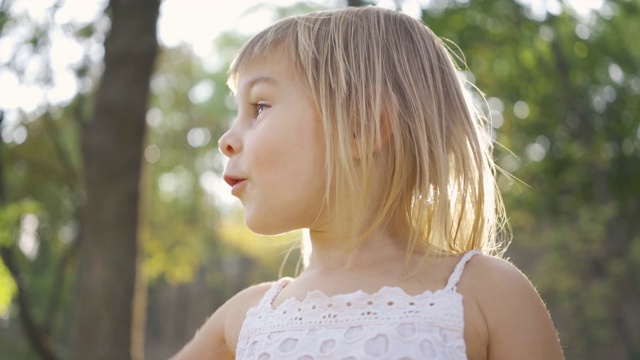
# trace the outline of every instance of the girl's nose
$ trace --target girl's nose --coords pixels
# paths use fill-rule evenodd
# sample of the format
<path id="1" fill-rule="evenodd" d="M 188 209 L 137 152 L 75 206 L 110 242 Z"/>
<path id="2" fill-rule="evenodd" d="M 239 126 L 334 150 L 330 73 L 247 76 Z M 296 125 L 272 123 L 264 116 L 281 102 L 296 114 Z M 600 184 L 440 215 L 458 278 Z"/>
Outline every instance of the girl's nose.
<path id="1" fill-rule="evenodd" d="M 218 145 L 219 149 L 225 156 L 230 157 L 238 153 L 241 149 L 240 141 L 234 133 L 232 127 L 219 138 Z"/>

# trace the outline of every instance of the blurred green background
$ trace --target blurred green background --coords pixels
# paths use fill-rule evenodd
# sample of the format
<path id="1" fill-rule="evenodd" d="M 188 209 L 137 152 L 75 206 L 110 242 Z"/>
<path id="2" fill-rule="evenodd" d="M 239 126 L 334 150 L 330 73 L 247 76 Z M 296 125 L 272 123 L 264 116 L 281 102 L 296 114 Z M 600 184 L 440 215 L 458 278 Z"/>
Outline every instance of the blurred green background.
<path id="1" fill-rule="evenodd" d="M 241 209 L 220 177 L 225 163 L 215 143 L 234 115 L 234 105 L 226 85 L 226 68 L 238 48 L 251 34 L 280 17 L 315 10 L 377 3 L 357 1 L 265 2 L 242 1 L 207 10 L 199 7 L 204 1 L 164 1 L 160 7 L 159 48 L 151 76 L 101 77 L 113 68 L 144 65 L 124 56 L 105 62 L 103 44 L 111 28 L 114 55 L 129 37 L 131 49 L 150 49 L 155 37 L 126 30 L 127 23 L 143 23 L 126 14 L 128 0 L 88 2 L 76 1 L 0 0 L 0 255 L 0 359 L 164 359 L 185 345 L 205 319 L 230 296 L 248 285 L 295 273 L 298 251 L 293 248 L 302 235 L 298 233 L 269 238 L 253 235 L 243 227 Z M 489 130 L 496 140 L 495 158 L 500 167 L 514 176 L 498 175 L 514 237 L 506 255 L 529 276 L 549 307 L 568 359 L 640 359 L 640 22 L 640 0 L 399 0 L 379 1 L 377 5 L 401 10 L 420 18 L 462 58 L 460 75 L 483 91 L 488 101 L 481 104 L 492 120 Z M 135 102 L 143 116 L 114 116 L 104 109 L 119 108 L 118 98 L 147 95 L 126 84 L 130 80 L 149 85 L 149 103 Z M 128 224 L 102 221 L 118 208 L 111 203 L 128 206 Z M 101 171 L 140 190 L 125 192 L 118 182 L 95 185 Z M 100 312 L 86 310 L 92 303 L 115 296 Z M 179 37 L 190 30 L 198 36 L 191 42 Z M 97 342 L 91 357 L 80 349 Z M 147 6 L 158 7 L 158 0 L 144 0 Z M 103 224 L 94 240 L 95 223 Z M 155 22 L 155 13 L 148 11 L 148 21 Z"/>

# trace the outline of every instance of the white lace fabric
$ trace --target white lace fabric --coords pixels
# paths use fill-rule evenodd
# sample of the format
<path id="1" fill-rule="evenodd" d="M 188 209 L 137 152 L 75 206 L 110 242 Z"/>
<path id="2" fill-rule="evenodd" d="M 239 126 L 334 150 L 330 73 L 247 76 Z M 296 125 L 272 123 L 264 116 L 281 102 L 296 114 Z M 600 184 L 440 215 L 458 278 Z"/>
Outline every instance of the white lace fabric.
<path id="1" fill-rule="evenodd" d="M 280 279 L 268 290 L 259 304 L 248 311 L 240 333 L 235 359 L 243 360 L 248 359 L 266 360 L 391 359 L 403 360 L 416 359 L 467 359 L 464 338 L 464 323 L 462 297 L 455 289 L 466 263 L 477 251 L 471 251 L 464 255 L 451 275 L 445 288 L 433 292 L 427 291 L 418 295 L 410 295 L 396 287 L 384 287 L 372 295 L 361 291 L 333 296 L 327 296 L 318 291 L 310 292 L 304 300 L 289 298 L 276 308 L 272 308 L 273 298 L 292 280 L 288 278 Z"/>

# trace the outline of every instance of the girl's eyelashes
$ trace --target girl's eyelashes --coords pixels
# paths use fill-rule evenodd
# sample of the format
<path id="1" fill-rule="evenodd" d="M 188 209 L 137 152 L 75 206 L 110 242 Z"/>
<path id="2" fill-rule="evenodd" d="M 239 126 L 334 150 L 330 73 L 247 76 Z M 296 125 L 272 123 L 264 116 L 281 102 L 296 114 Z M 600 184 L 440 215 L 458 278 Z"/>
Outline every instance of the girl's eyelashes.
<path id="1" fill-rule="evenodd" d="M 254 103 L 250 104 L 253 109 L 256 116 L 260 115 L 263 111 L 267 109 L 269 106 L 263 102 L 256 102 L 258 103 Z"/>

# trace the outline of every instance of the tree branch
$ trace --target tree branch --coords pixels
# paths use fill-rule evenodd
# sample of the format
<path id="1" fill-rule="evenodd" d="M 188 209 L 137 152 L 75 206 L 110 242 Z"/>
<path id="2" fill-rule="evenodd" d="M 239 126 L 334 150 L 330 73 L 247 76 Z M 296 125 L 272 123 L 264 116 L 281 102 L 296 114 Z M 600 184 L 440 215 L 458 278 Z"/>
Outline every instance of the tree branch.
<path id="1" fill-rule="evenodd" d="M 48 334 L 49 334 L 54 327 L 55 315 L 57 314 L 62 296 L 65 282 L 66 282 L 67 268 L 69 264 L 76 256 L 78 251 L 80 240 L 80 231 L 70 246 L 60 259 L 55 269 L 54 280 L 51 286 L 49 298 L 49 302 L 47 307 L 46 316 L 43 322 L 43 331 Z M 78 213 L 81 211 L 77 210 L 75 211 Z"/>
<path id="2" fill-rule="evenodd" d="M 0 247 L 0 255 L 5 265 L 9 271 L 17 286 L 18 292 L 17 297 L 19 308 L 19 314 L 22 325 L 25 332 L 37 352 L 43 360 L 57 360 L 52 340 L 49 335 L 41 331 L 32 315 L 29 304 L 29 297 L 24 283 L 20 278 L 20 273 L 11 248 L 5 247 Z"/>
<path id="3" fill-rule="evenodd" d="M 67 152 L 59 141 L 60 136 L 60 132 L 53 120 L 49 112 L 46 112 L 43 116 L 47 132 L 52 143 L 58 160 L 66 175 L 68 185 L 72 188 L 76 187 L 79 180 L 78 171 L 74 167 Z"/>

